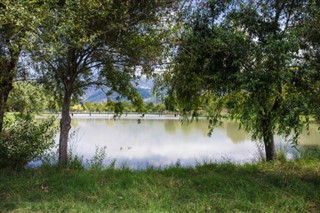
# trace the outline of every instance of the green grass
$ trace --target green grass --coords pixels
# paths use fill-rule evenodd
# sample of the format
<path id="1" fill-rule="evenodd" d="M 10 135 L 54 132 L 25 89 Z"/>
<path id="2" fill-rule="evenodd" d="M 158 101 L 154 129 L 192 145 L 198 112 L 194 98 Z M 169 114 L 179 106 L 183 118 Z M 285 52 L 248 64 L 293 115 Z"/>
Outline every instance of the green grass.
<path id="1" fill-rule="evenodd" d="M 60 169 L 56 167 L 45 167 L 17 172 L 8 170 L 1 171 L 0 178 L 0 212 L 320 212 L 320 161 L 312 159 L 294 161 L 237 165 L 229 163 L 219 164 L 208 164 L 191 168 L 174 167 L 163 170 L 148 169 L 144 171 L 132 171 L 125 168 L 121 169 L 85 170 Z"/>

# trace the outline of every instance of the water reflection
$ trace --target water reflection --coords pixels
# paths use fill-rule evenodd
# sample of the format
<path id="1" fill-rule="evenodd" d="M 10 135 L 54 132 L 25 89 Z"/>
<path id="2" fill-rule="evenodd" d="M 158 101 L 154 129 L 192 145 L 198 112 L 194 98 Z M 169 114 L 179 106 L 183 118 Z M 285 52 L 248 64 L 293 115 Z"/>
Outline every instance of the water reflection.
<path id="1" fill-rule="evenodd" d="M 235 143 L 240 143 L 245 142 L 245 141 L 250 139 L 252 137 L 242 129 L 239 129 L 239 124 L 235 122 L 224 122 L 224 128 L 228 137 Z"/>
<path id="2" fill-rule="evenodd" d="M 319 125 L 310 125 L 309 129 L 308 131 L 304 131 L 303 133 L 300 137 L 300 142 L 302 146 L 313 145 L 319 145 L 320 143 L 320 136 L 318 128 L 319 128 Z"/>
<path id="3" fill-rule="evenodd" d="M 176 126 L 177 128 L 176 122 L 175 122 L 171 120 L 165 120 L 164 122 L 164 126 L 166 133 L 171 134 L 175 134 L 177 130 Z"/>
<path id="4" fill-rule="evenodd" d="M 180 121 L 176 119 L 161 119 L 157 120 L 153 119 L 142 119 L 140 124 L 137 123 L 137 119 L 124 119 L 116 120 L 103 118 L 74 118 L 72 123 L 73 129 L 77 129 L 77 153 L 88 159 L 92 157 L 95 151 L 97 145 L 101 147 L 106 145 L 108 158 L 105 163 L 107 164 L 116 158 L 116 166 L 120 166 L 123 164 L 135 169 L 144 168 L 149 165 L 158 167 L 163 166 L 173 165 L 179 160 L 182 165 L 192 165 L 206 161 L 219 161 L 228 159 L 237 162 L 249 162 L 257 158 L 258 146 L 250 140 L 250 135 L 239 129 L 238 124 L 233 122 L 224 122 L 224 125 L 215 129 L 211 137 L 207 137 L 208 129 L 208 122 L 205 120 L 200 120 L 187 125 L 186 123 L 182 125 Z M 315 134 L 314 138 L 319 137 L 319 133 L 312 132 L 309 137 L 305 132 L 301 138 L 302 144 L 319 144 L 319 140 L 313 139 L 309 140 L 311 134 Z"/>

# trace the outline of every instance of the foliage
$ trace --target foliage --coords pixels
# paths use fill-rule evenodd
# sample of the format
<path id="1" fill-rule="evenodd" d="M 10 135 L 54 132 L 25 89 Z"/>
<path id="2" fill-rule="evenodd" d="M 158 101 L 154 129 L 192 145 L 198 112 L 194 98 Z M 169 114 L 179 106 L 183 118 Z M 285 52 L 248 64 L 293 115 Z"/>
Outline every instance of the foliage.
<path id="1" fill-rule="evenodd" d="M 309 161 L 307 160 L 318 160 L 319 162 L 320 158 L 320 147 L 318 146 L 312 146 L 308 147 L 305 147 L 301 149 L 299 153 L 300 155 L 298 159 Z"/>
<path id="2" fill-rule="evenodd" d="M 80 171 L 85 169 L 84 164 L 83 157 L 81 156 L 70 154 L 69 153 L 68 163 L 67 161 L 67 165 L 66 169 L 67 168 L 74 170 Z"/>
<path id="3" fill-rule="evenodd" d="M 151 112 L 154 107 L 154 103 L 152 102 L 150 102 L 146 104 L 146 110 L 147 112 Z"/>
<path id="4" fill-rule="evenodd" d="M 304 61 L 299 55 L 302 46 L 307 44 L 302 42 L 298 33 L 294 29 L 300 28 L 300 18 L 307 15 L 300 10 L 306 6 L 304 1 L 258 1 L 236 1 L 236 4 L 224 1 L 205 1 L 199 9 L 193 15 L 182 36 L 182 41 L 178 48 L 173 67 L 164 77 L 168 84 L 170 96 L 176 98 L 180 110 L 186 114 L 192 111 L 195 117 L 200 109 L 205 109 L 209 112 L 211 125 L 210 130 L 222 120 L 221 112 L 226 106 L 232 107 L 230 117 L 240 121 L 242 127 L 252 134 L 253 139 L 264 141 L 267 161 L 275 159 L 274 134 L 283 135 L 295 145 L 306 122 L 299 117 L 304 114 L 307 118 L 310 114 L 308 97 L 310 93 L 308 78 L 308 70 L 302 65 Z"/>
<path id="5" fill-rule="evenodd" d="M 164 99 L 164 101 L 165 109 L 169 111 L 177 111 L 178 109 L 178 107 L 176 101 L 174 96 L 173 98 L 173 96 L 169 94 L 169 96 L 166 96 Z"/>
<path id="6" fill-rule="evenodd" d="M 237 104 L 234 108 L 235 118 L 239 119 L 247 130 L 253 132 L 253 136 L 258 139 L 266 141 L 267 138 L 275 134 L 283 135 L 286 137 L 292 137 L 292 143 L 295 145 L 304 125 L 304 121 L 300 119 L 301 115 L 309 115 L 306 97 L 308 91 L 307 82 L 304 80 L 307 72 L 303 67 L 299 58 L 299 51 L 302 45 L 296 32 L 292 30 L 300 25 L 298 15 L 304 16 L 306 14 L 301 12 L 300 8 L 304 7 L 305 2 L 285 1 L 281 2 L 267 2 L 260 5 L 253 3 L 244 5 L 242 9 L 235 11 L 230 14 L 230 18 L 233 25 L 237 27 L 243 27 L 248 39 L 252 42 L 248 47 L 249 53 L 246 63 L 241 63 L 242 73 L 237 82 L 243 92 L 238 94 L 241 98 L 240 104 Z"/>
<path id="7" fill-rule="evenodd" d="M 140 3 L 117 1 L 91 1 L 84 5 L 79 1 L 67 1 L 57 2 L 52 1 L 45 4 L 48 13 L 43 14 L 43 22 L 38 35 L 35 35 L 33 45 L 30 49 L 34 60 L 42 63 L 36 63 L 35 68 L 46 77 L 41 80 L 48 85 L 52 84 L 56 90 L 63 92 L 67 89 L 72 90 L 73 98 L 77 98 L 77 96 L 82 94 L 83 90 L 90 85 L 95 85 L 99 86 L 106 85 L 110 90 L 108 93 L 118 92 L 119 96 L 124 96 L 132 99 L 137 95 L 131 81 L 137 78 L 135 71 L 138 68 L 147 74 L 151 74 L 152 66 L 155 62 L 161 56 L 163 48 L 159 39 L 163 40 L 166 33 L 164 29 L 160 30 L 159 27 L 165 24 L 165 20 L 162 19 L 166 11 L 172 9 L 173 1 L 151 1 Z M 70 88 L 65 88 L 69 84 L 73 86 Z M 158 23 L 158 27 L 153 26 Z"/>
<path id="8" fill-rule="evenodd" d="M 302 54 L 301 54 L 305 61 L 304 65 L 309 71 L 307 78 L 306 77 L 308 84 L 309 88 L 309 92 L 304 94 L 308 97 L 310 107 L 317 120 L 320 121 L 320 71 L 320 44 L 319 40 L 320 34 L 320 6 L 318 1 L 310 0 L 304 10 L 307 15 L 303 17 L 301 21 L 301 28 L 296 32 L 300 35 L 301 39 L 305 44 L 302 48 L 303 48 Z"/>
<path id="9" fill-rule="evenodd" d="M 10 94 L 8 99 L 7 102 L 7 107 L 12 111 L 19 112 L 23 114 L 37 113 L 42 112 L 47 109 L 49 108 L 49 102 L 53 99 L 49 96 L 48 92 L 43 89 L 43 87 L 34 84 L 29 82 L 18 82 L 13 84 L 14 87 Z"/>
<path id="10" fill-rule="evenodd" d="M 116 102 L 109 100 L 108 101 L 103 103 L 99 103 L 85 102 L 84 104 L 80 105 L 77 104 L 70 107 L 71 111 L 78 112 L 113 112 L 119 114 L 131 112 L 140 113 L 138 112 L 153 113 L 161 113 L 165 111 L 166 109 L 165 104 L 161 103 L 155 104 L 152 102 L 146 103 L 148 104 L 142 103 L 141 102 L 141 106 L 139 108 L 135 105 L 131 103 L 127 102 Z"/>
<path id="11" fill-rule="evenodd" d="M 38 11 L 38 1 L 16 1 L 4 0 L 0 2 L 0 132 L 2 131 L 4 115 L 6 110 L 6 103 L 9 95 L 13 87 L 13 81 L 17 78 L 25 78 L 27 74 L 25 67 L 27 67 L 27 59 L 22 62 L 19 59 L 23 52 L 24 46 L 28 45 L 27 39 L 31 30 L 36 28 L 38 21 L 34 16 Z"/>
<path id="12" fill-rule="evenodd" d="M 41 26 L 34 36 L 33 47 L 29 48 L 35 62 L 35 68 L 42 76 L 41 81 L 59 94 L 62 105 L 62 114 L 60 126 L 60 159 L 62 164 L 67 164 L 67 145 L 71 119 L 69 114 L 71 101 L 77 99 L 90 85 L 103 86 L 111 90 L 106 94 L 119 93 L 119 100 L 123 97 L 130 99 L 137 107 L 137 111 L 142 111 L 143 101 L 133 84 L 137 77 L 136 73 L 139 69 L 142 74 L 151 75 L 155 66 L 163 57 L 164 42 L 168 31 L 166 25 L 170 23 L 170 16 L 178 2 L 170 0 L 152 0 L 140 2 L 132 1 L 102 1 L 98 0 L 90 1 L 85 4 L 79 0 L 67 0 L 63 1 L 48 1 L 43 5 L 47 9 L 43 16 L 43 21 Z M 119 103 L 115 109 L 116 113 L 120 110 Z"/>
<path id="13" fill-rule="evenodd" d="M 0 149 L 1 154 L 0 161 L 0 167 L 10 167 L 19 169 L 26 165 L 30 161 L 38 157 L 44 152 L 48 149 L 53 146 L 54 142 L 54 136 L 56 133 L 56 128 L 54 127 L 54 123 L 55 119 L 51 118 L 44 120 L 40 122 L 32 119 L 30 116 L 24 117 L 17 116 L 13 121 L 6 120 L 4 127 L 1 138 Z"/>
<path id="14" fill-rule="evenodd" d="M 166 109 L 166 108 L 165 104 L 161 103 L 159 103 L 155 105 L 153 109 L 153 112 L 160 112 L 161 113 L 165 111 Z"/>
<path id="15" fill-rule="evenodd" d="M 94 155 L 87 163 L 89 165 L 90 169 L 101 170 L 104 168 L 104 161 L 107 155 L 106 152 L 107 146 L 101 147 L 96 146 L 95 154 Z"/>
<path id="16" fill-rule="evenodd" d="M 114 106 L 115 108 L 114 112 L 116 116 L 121 115 L 124 109 L 124 108 L 121 102 L 117 102 L 117 104 L 116 102 Z"/>

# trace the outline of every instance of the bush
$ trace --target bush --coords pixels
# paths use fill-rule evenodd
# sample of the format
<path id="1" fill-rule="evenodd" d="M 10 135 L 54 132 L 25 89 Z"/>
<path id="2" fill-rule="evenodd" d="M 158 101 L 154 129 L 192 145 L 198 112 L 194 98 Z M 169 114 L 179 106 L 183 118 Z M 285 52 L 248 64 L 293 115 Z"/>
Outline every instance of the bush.
<path id="1" fill-rule="evenodd" d="M 7 120 L 5 121 L 3 131 L 0 138 L 0 168 L 9 167 L 19 169 L 26 165 L 26 164 L 40 155 L 45 151 L 54 145 L 54 137 L 57 129 L 54 124 L 55 119 L 51 118 L 40 121 L 31 118 L 31 116 L 23 117 L 19 116 L 14 119 Z"/>
<path id="2" fill-rule="evenodd" d="M 316 145 L 308 145 L 310 146 L 305 146 L 301 148 L 300 154 L 300 158 L 302 159 L 309 160 L 320 160 L 320 146 Z"/>

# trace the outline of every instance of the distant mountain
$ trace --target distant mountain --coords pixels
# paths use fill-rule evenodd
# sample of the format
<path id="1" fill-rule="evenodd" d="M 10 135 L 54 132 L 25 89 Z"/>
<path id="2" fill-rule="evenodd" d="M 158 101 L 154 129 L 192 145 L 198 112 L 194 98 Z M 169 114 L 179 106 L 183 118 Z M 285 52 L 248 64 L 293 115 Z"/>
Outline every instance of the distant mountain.
<path id="1" fill-rule="evenodd" d="M 104 102 L 108 100 L 109 99 L 115 101 L 118 95 L 117 94 L 113 94 L 109 96 L 106 96 L 105 92 L 101 88 L 97 88 L 93 86 L 93 87 L 88 88 L 82 98 L 83 102 L 91 102 L 95 103 L 100 102 Z M 142 78 L 138 81 L 138 85 L 136 87 L 137 90 L 141 95 L 145 102 L 153 101 L 154 99 L 152 96 L 153 80 L 147 80 L 146 78 Z M 107 91 L 107 89 L 104 90 Z"/>
<path id="2" fill-rule="evenodd" d="M 87 90 L 85 95 L 82 98 L 84 102 L 94 102 L 92 103 L 100 102 L 104 102 L 108 100 L 109 99 L 115 101 L 116 101 L 118 95 L 117 94 L 113 94 L 109 96 L 106 96 L 105 92 L 101 89 L 89 88 L 89 90 Z M 152 98 L 151 91 L 150 89 L 146 89 L 138 87 L 137 86 L 137 90 L 141 95 L 145 102 Z"/>

